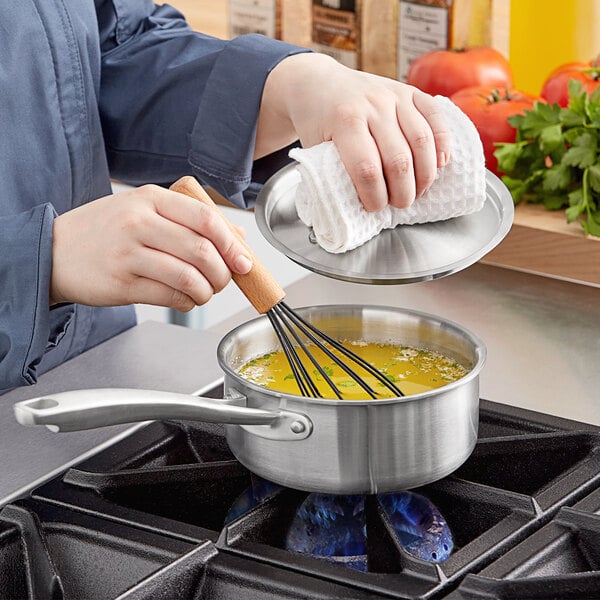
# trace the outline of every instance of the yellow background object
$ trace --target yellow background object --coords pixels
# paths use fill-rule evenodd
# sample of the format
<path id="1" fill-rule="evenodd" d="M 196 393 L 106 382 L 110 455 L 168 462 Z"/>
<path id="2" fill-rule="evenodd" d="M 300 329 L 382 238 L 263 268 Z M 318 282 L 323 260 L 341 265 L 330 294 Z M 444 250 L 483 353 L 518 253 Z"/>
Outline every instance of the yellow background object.
<path id="1" fill-rule="evenodd" d="M 567 62 L 582 61 L 587 62 L 600 53 L 600 0 L 512 0 L 510 10 L 510 41 L 509 60 L 513 69 L 516 88 L 534 94 L 539 94 L 545 79 L 554 68 Z"/>

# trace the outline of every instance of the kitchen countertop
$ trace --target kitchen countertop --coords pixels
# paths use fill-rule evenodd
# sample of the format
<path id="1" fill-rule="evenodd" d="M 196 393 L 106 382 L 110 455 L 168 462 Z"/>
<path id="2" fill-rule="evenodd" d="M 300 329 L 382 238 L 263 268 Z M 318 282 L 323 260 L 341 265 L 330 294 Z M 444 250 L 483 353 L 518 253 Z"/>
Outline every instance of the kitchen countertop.
<path id="1" fill-rule="evenodd" d="M 480 377 L 482 398 L 594 424 L 600 426 L 600 288 L 592 287 L 477 263 L 464 271 L 439 280 L 401 286 L 373 286 L 345 283 L 312 274 L 287 287 L 287 303 L 293 307 L 321 304 L 355 303 L 405 307 L 435 314 L 454 321 L 471 330 L 484 340 L 488 350 L 488 359 Z M 235 326 L 257 316 L 253 309 L 249 308 L 205 331 L 151 322 L 143 323 L 42 376 L 36 386 L 15 389 L 0 398 L 0 505 L 22 494 L 71 465 L 133 431 L 136 427 L 120 426 L 82 432 L 54 434 L 42 428 L 24 428 L 15 422 L 12 411 L 13 402 L 53 392 L 89 387 L 135 387 L 199 394 L 220 382 L 221 374 L 214 353 L 222 336 Z"/>
<path id="2" fill-rule="evenodd" d="M 35 386 L 18 388 L 0 397 L 0 506 L 90 455 L 134 431 L 139 425 L 122 425 L 93 430 L 55 434 L 42 427 L 29 428 L 19 425 L 14 419 L 12 405 L 21 400 L 67 390 L 97 387 L 126 387 L 164 390 L 185 393 L 200 393 L 215 386 L 222 379 L 216 359 L 215 349 L 219 339 L 218 335 L 169 324 L 147 321 L 94 348 L 41 376 Z"/>

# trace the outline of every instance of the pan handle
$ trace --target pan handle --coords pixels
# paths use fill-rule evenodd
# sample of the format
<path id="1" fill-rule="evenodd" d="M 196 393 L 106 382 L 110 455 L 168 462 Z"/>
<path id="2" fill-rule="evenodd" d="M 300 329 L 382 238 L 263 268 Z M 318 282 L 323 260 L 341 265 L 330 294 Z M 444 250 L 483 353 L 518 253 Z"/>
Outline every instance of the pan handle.
<path id="1" fill-rule="evenodd" d="M 274 411 L 231 405 L 219 400 L 184 394 L 151 390 L 113 388 L 77 390 L 57 393 L 19 402 L 14 405 L 15 418 L 21 425 L 28 426 L 44 425 L 54 432 L 75 431 L 120 424 L 154 420 L 196 420 L 204 422 L 262 426 L 252 428 L 253 433 L 272 439 L 304 439 L 312 432 L 312 422 L 305 415 L 285 410 Z"/>

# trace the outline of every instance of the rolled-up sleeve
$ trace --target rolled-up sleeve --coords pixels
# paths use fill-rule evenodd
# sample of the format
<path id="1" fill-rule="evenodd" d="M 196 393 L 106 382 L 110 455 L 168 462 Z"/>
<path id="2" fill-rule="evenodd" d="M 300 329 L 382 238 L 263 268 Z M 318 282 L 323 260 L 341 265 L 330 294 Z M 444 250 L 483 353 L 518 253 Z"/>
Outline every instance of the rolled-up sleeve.
<path id="1" fill-rule="evenodd" d="M 282 59 L 305 49 L 257 35 L 244 35 L 227 42 L 191 30 L 180 13 L 168 5 L 156 6 L 144 0 L 101 2 L 97 2 L 103 53 L 100 98 L 101 115 L 111 173 L 114 177 L 133 184 L 150 182 L 167 183 L 189 172 L 239 206 L 248 206 L 253 194 L 252 185 L 253 158 L 258 115 L 264 84 L 269 73 Z"/>
<path id="2" fill-rule="evenodd" d="M 55 212 L 50 204 L 42 204 L 29 211 L 0 218 L 0 237 L 2 241 L 2 252 L 0 256 L 0 280 L 2 284 L 0 291 L 0 391 L 22 385 L 36 383 L 36 369 L 47 349 L 55 344 L 66 329 L 72 317 L 73 305 L 60 306 L 50 310 L 48 292 L 50 286 L 52 246 L 52 229 Z"/>

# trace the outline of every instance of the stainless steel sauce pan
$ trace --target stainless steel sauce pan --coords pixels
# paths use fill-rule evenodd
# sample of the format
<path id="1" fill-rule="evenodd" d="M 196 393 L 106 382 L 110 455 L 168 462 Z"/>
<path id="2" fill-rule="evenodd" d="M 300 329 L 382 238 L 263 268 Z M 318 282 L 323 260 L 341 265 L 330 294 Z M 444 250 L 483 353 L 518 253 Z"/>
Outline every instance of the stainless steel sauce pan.
<path id="1" fill-rule="evenodd" d="M 166 392 L 128 389 L 100 389 L 68 391 L 20 402 L 15 405 L 15 416 L 22 425 L 45 425 L 55 431 L 70 431 L 154 419 L 182 419 L 226 423 L 227 442 L 236 458 L 251 471 L 278 484 L 307 491 L 346 494 L 391 492 L 420 486 L 442 478 L 458 468 L 472 452 L 477 439 L 479 407 L 479 374 L 485 362 L 486 348 L 480 339 L 459 325 L 436 316 L 409 310 L 379 306 L 334 305 L 307 307 L 296 311 L 336 339 L 388 342 L 417 346 L 440 352 L 455 359 L 470 371 L 466 376 L 439 389 L 415 395 L 382 400 L 347 401 L 314 399 L 271 391 L 241 378 L 236 371 L 246 362 L 279 347 L 270 320 L 263 316 L 243 324 L 227 334 L 218 346 L 218 361 L 224 373 L 224 398 L 220 400 Z"/>

